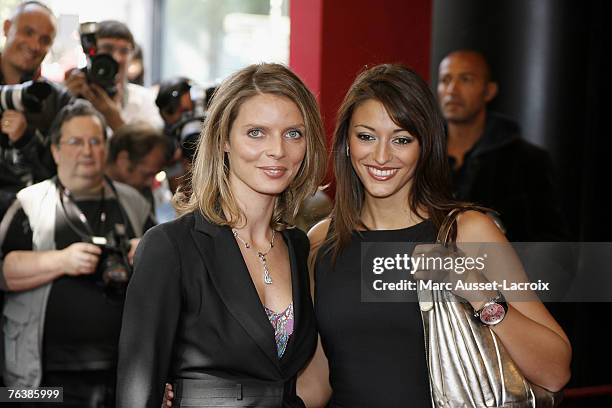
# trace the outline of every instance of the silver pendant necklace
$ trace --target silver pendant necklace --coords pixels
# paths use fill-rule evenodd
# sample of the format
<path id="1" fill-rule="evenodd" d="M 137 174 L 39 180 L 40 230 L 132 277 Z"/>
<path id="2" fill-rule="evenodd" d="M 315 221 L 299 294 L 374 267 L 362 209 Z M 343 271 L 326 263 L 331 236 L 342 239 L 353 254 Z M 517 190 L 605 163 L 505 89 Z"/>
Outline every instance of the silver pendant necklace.
<path id="1" fill-rule="evenodd" d="M 272 237 L 270 243 L 269 241 L 269 246 L 268 250 L 264 252 L 256 251 L 258 257 L 263 266 L 264 270 L 263 280 L 265 284 L 269 285 L 273 283 L 268 266 L 266 257 L 274 245 L 274 241 L 276 232 L 273 228 L 272 233 Z M 242 242 L 246 249 L 251 249 L 251 245 L 239 236 L 236 230 L 232 229 L 233 234 L 235 238 Z"/>

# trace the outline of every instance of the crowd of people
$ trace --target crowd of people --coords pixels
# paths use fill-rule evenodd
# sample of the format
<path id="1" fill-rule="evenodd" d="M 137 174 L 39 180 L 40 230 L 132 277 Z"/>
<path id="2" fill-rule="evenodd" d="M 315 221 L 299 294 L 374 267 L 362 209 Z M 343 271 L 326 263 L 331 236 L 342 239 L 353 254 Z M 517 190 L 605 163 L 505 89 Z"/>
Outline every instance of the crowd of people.
<path id="1" fill-rule="evenodd" d="M 41 64 L 55 38 L 58 23 L 50 8 L 35 0 L 19 4 L 4 24 L 5 44 L 0 56 L 0 281 L 3 331 L 0 364 L 3 384 L 12 387 L 63 387 L 63 405 L 77 407 L 244 406 L 291 407 L 471 406 L 472 401 L 445 401 L 433 388 L 418 298 L 402 302 L 364 302 L 362 298 L 362 245 L 385 242 L 434 243 L 449 214 L 457 210 L 454 243 L 528 241 L 559 241 L 566 238 L 550 157 L 544 150 L 522 139 L 517 123 L 486 108 L 499 89 L 484 55 L 474 50 L 451 51 L 440 63 L 436 98 L 425 81 L 408 67 L 387 63 L 364 69 L 352 83 L 339 109 L 329 152 L 317 100 L 298 76 L 282 64 L 264 63 L 244 67 L 194 100 L 192 82 L 185 77 L 162 81 L 157 92 L 127 80 L 129 76 L 142 79 L 142 71 L 129 73 L 138 48 L 127 25 L 115 20 L 97 22 L 95 34 L 97 52 L 110 55 L 118 67 L 114 82 L 106 87 L 92 80 L 84 70 L 69 70 L 62 85 L 41 78 Z M 477 320 L 499 341 L 526 381 L 552 393 L 561 390 L 570 378 L 571 345 L 565 333 L 540 300 L 517 302 L 496 290 L 476 290 L 465 301 Z M 173 194 L 174 219 L 159 224 L 155 216 L 156 189 Z M 529 407 L 533 401 L 505 394 L 491 406 Z M 333 168 L 335 194 L 328 198 L 321 190 L 328 164 Z M 169 178 L 155 178 L 164 169 Z"/>

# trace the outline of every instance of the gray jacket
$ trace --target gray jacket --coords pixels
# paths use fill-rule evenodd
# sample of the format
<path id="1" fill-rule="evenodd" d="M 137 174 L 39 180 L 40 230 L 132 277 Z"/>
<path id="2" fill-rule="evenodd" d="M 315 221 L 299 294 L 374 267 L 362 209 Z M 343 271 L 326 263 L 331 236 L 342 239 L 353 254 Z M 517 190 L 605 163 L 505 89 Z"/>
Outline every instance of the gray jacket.
<path id="1" fill-rule="evenodd" d="M 3 371 L 4 380 L 7 386 L 18 386 L 35 387 L 39 386 L 42 378 L 42 342 L 46 308 L 52 282 L 33 289 L 19 292 L 7 292 L 3 312 L 3 321 L 5 364 Z M 33 234 L 33 251 L 54 250 L 55 210 L 59 199 L 59 195 L 55 182 L 49 179 L 26 188 L 19 192 L 14 206 L 21 206 L 28 218 Z M 119 203 L 125 211 L 135 234 L 140 237 L 150 211 L 150 205 L 136 190 L 124 184 L 113 182 L 117 192 Z"/>

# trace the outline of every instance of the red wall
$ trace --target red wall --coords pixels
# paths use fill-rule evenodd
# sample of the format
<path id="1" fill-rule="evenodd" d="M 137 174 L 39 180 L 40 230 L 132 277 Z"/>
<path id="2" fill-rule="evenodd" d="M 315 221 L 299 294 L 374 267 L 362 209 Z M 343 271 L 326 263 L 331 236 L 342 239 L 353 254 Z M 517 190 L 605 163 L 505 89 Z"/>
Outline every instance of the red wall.
<path id="1" fill-rule="evenodd" d="M 290 0 L 291 31 L 290 48 L 290 67 L 301 76 L 319 99 L 327 128 L 332 130 L 335 112 L 345 93 L 359 71 L 366 65 L 370 66 L 387 62 L 400 62 L 411 66 L 428 81 L 429 71 L 431 36 L 431 18 L 432 6 L 430 0 Z"/>
<path id="2" fill-rule="evenodd" d="M 371 66 L 381 63 L 400 62 L 412 67 L 428 81 L 431 39 L 432 0 L 290 0 L 291 37 L 290 42 L 290 66 L 306 83 L 317 97 L 320 105 L 327 132 L 330 138 L 334 127 L 335 115 L 345 93 L 357 74 L 366 65 Z"/>
<path id="3" fill-rule="evenodd" d="M 323 20 L 322 18 L 323 0 L 290 0 L 290 61 L 289 65 L 306 83 L 314 94 L 319 98 L 319 94 L 321 87 L 321 74 L 322 40 L 323 34 L 322 30 Z"/>

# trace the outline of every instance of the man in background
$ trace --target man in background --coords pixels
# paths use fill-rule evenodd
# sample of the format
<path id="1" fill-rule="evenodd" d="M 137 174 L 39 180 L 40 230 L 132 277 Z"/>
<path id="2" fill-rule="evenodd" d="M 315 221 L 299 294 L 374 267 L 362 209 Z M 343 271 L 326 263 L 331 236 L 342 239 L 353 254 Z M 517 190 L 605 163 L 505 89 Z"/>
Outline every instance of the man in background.
<path id="1" fill-rule="evenodd" d="M 118 72 L 115 78 L 116 93 L 112 97 L 100 86 L 88 82 L 85 73 L 75 69 L 68 73 L 65 84 L 73 95 L 82 97 L 90 101 L 98 111 L 103 114 L 109 126 L 115 131 L 125 124 L 129 123 L 144 122 L 161 129 L 164 125 L 155 103 L 155 96 L 154 92 L 142 86 L 128 82 L 128 68 L 135 51 L 135 43 L 132 33 L 124 23 L 114 20 L 108 20 L 97 23 L 96 44 L 98 54 L 109 54 L 118 64 Z"/>
<path id="2" fill-rule="evenodd" d="M 55 174 L 55 166 L 49 148 L 48 131 L 57 113 L 64 106 L 72 100 L 69 92 L 59 85 L 47 82 L 50 92 L 43 102 L 40 112 L 29 112 L 19 111 L 13 106 L 3 106 L 0 102 L 0 219 L 13 200 L 17 191 L 31 184 L 45 179 Z M 48 7 L 36 1 L 27 1 L 18 5 L 7 20 L 3 24 L 3 31 L 6 41 L 0 56 L 0 87 L 5 105 L 9 105 L 8 96 L 14 97 L 15 85 L 39 79 L 41 64 L 52 44 L 56 33 L 56 19 Z"/>
<path id="3" fill-rule="evenodd" d="M 473 202 L 497 210 L 509 241 L 563 241 L 568 236 L 561 214 L 561 208 L 556 192 L 552 162 L 548 153 L 542 149 L 522 139 L 518 125 L 509 118 L 488 110 L 486 105 L 494 99 L 498 91 L 498 84 L 492 80 L 490 67 L 483 55 L 473 50 L 462 50 L 449 53 L 440 63 L 437 89 L 440 106 L 447 123 L 448 154 L 452 170 L 454 190 L 457 199 Z"/>
<path id="4" fill-rule="evenodd" d="M 139 191 L 153 206 L 153 199 L 152 190 L 155 177 L 164 167 L 168 161 L 168 143 L 161 131 L 143 123 L 125 125 L 118 130 L 110 140 L 106 172 L 111 179 L 127 184 Z"/>

